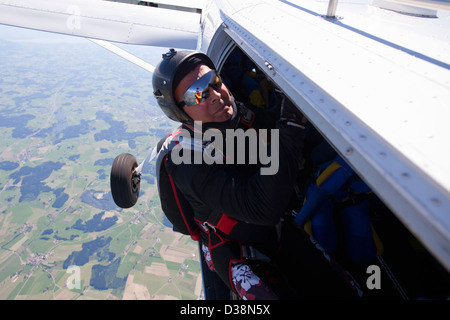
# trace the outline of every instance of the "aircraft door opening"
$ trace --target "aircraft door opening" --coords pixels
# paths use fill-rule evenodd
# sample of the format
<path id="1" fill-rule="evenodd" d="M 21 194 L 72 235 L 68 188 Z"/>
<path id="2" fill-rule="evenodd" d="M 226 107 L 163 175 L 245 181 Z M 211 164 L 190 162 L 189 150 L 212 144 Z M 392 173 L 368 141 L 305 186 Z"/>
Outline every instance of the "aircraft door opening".
<path id="1" fill-rule="evenodd" d="M 339 154 L 337 150 L 319 130 L 309 123 L 300 173 L 295 191 L 302 204 L 294 215 L 298 216 L 306 212 L 308 197 L 312 191 L 311 186 L 323 186 L 327 183 L 340 183 L 332 193 L 321 199 L 319 204 L 328 203 L 328 226 L 320 225 L 319 220 L 323 221 L 325 208 L 316 206 L 314 214 L 306 215 L 302 223 L 303 228 L 319 242 L 333 258 L 348 269 L 361 285 L 365 285 L 368 280 L 368 271 L 375 266 L 381 270 L 381 278 L 384 282 L 381 289 L 365 288 L 369 298 L 413 299 L 420 297 L 446 299 L 450 294 L 450 276 L 445 270 L 410 231 L 405 227 L 376 194 Z M 276 82 L 268 77 L 248 55 L 238 45 L 228 41 L 220 57 L 216 54 L 216 63 L 224 82 L 237 101 L 276 114 L 277 95 L 276 91 L 281 91 Z M 333 182 L 333 174 L 343 170 L 347 176 L 344 181 Z M 320 210 L 322 215 L 320 219 L 318 214 Z"/>

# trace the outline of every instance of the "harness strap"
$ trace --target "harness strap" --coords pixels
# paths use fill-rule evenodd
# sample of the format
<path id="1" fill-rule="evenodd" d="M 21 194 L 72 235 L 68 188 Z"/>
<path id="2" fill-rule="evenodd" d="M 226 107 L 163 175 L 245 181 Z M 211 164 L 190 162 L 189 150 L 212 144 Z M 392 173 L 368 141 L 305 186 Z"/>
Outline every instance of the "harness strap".
<path id="1" fill-rule="evenodd" d="M 174 195 L 176 203 L 177 206 L 182 218 L 189 233 L 193 241 L 199 241 L 201 238 L 200 231 L 199 229 L 193 230 L 190 227 L 185 214 L 179 200 L 178 194 L 176 190 L 174 182 L 170 174 L 167 174 L 171 185 L 172 191 Z M 166 154 L 164 160 L 164 166 L 166 163 L 168 154 Z"/>
<path id="2" fill-rule="evenodd" d="M 224 214 L 223 213 L 219 221 L 215 227 L 221 231 L 226 234 L 229 234 L 234 227 L 238 222 L 238 221 Z"/>
<path id="3" fill-rule="evenodd" d="M 245 114 L 240 118 L 240 122 L 244 125 L 250 128 L 254 127 L 253 126 L 254 120 L 255 122 L 256 117 L 255 113 L 251 110 L 247 108 L 241 106 L 241 108 L 245 108 L 246 110 Z"/>

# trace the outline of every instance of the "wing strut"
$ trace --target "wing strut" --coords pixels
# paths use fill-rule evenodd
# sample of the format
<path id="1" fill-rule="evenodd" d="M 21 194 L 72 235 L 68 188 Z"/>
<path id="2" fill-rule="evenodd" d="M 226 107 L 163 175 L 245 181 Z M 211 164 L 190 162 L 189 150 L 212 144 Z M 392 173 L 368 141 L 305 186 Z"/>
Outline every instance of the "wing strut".
<path id="1" fill-rule="evenodd" d="M 89 40 L 106 49 L 133 63 L 142 68 L 152 73 L 154 72 L 155 67 L 152 65 L 133 55 L 128 52 L 109 42 L 104 40 L 100 40 L 96 39 L 88 38 Z"/>

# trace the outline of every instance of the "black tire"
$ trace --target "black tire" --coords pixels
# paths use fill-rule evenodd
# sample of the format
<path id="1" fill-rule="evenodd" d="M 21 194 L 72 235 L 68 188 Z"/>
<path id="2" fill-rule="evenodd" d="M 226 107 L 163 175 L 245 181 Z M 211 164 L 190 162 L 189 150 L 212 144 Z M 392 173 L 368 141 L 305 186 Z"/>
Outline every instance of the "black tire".
<path id="1" fill-rule="evenodd" d="M 115 158 L 111 170 L 110 181 L 110 185 L 113 199 L 117 206 L 124 208 L 129 208 L 135 205 L 139 196 L 140 184 L 140 179 L 133 173 L 138 164 L 135 157 L 132 155 L 124 152 Z"/>

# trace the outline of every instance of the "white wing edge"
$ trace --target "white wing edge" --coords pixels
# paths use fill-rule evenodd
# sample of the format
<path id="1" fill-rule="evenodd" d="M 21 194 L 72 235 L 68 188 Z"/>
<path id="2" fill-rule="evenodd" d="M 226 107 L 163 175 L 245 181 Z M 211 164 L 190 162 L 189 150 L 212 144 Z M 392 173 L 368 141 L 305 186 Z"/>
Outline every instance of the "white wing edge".
<path id="1" fill-rule="evenodd" d="M 70 35 L 130 44 L 193 49 L 197 47 L 198 34 L 200 30 L 200 13 L 173 10 L 99 0 L 17 0 L 0 0 L 0 23 L 8 25 Z"/>

